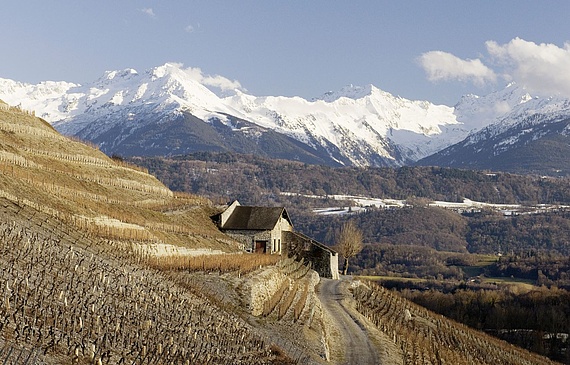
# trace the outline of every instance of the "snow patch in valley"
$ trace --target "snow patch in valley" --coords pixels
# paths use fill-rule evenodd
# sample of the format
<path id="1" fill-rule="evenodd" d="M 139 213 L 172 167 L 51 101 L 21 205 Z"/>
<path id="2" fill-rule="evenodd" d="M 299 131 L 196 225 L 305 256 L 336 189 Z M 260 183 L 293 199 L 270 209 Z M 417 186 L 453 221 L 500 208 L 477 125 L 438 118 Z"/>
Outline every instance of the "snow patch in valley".
<path id="1" fill-rule="evenodd" d="M 320 215 L 339 215 L 352 214 L 364 212 L 371 208 L 378 209 L 398 209 L 413 206 L 405 200 L 384 198 L 374 198 L 361 196 L 345 195 L 310 195 L 284 192 L 280 195 L 293 196 L 297 196 L 314 199 L 327 199 L 346 202 L 349 204 L 338 205 L 331 207 L 313 209 L 313 212 Z M 465 197 L 462 202 L 430 201 L 426 204 L 431 207 L 438 207 L 453 210 L 459 212 L 478 211 L 476 210 L 487 209 L 501 212 L 505 215 L 528 214 L 533 214 L 543 212 L 547 210 L 564 209 L 570 208 L 570 206 L 551 205 L 541 204 L 534 206 L 527 206 L 519 204 L 497 204 L 474 201 Z"/>

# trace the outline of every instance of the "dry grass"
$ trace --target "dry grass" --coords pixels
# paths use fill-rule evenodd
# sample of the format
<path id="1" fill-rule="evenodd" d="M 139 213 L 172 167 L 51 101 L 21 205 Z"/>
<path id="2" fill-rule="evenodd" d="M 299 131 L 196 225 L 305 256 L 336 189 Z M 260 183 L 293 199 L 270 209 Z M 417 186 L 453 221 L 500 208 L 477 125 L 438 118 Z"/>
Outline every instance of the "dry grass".
<path id="1" fill-rule="evenodd" d="M 209 273 L 214 272 L 222 274 L 224 273 L 237 272 L 241 274 L 247 274 L 265 266 L 274 265 L 282 258 L 277 255 L 237 253 L 236 253 L 234 254 L 208 255 L 195 256 L 179 255 L 151 258 L 147 259 L 147 264 L 152 267 L 163 271 L 174 270 L 182 270 L 190 272 L 202 272 Z"/>

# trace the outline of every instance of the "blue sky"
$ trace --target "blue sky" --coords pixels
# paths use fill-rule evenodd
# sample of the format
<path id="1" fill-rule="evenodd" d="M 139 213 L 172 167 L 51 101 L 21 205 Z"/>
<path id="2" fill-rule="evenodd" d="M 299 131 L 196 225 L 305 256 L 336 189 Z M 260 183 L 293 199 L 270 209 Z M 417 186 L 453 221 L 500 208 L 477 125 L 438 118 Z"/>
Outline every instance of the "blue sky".
<path id="1" fill-rule="evenodd" d="M 484 94 L 502 87 L 511 80 L 524 83 L 537 92 L 570 94 L 570 1 L 491 0 L 471 1 L 395 1 L 373 0 L 351 1 L 325 0 L 302 1 L 270 0 L 219 1 L 163 0 L 20 0 L 3 3 L 0 28 L 4 45 L 0 62 L 0 77 L 31 83 L 48 80 L 87 83 L 96 80 L 104 71 L 131 68 L 141 71 L 170 62 L 182 63 L 185 67 L 200 68 L 204 75 L 220 75 L 239 84 L 252 95 L 281 95 L 311 98 L 349 84 L 360 85 L 373 84 L 381 89 L 402 97 L 452 105 L 465 93 Z"/>

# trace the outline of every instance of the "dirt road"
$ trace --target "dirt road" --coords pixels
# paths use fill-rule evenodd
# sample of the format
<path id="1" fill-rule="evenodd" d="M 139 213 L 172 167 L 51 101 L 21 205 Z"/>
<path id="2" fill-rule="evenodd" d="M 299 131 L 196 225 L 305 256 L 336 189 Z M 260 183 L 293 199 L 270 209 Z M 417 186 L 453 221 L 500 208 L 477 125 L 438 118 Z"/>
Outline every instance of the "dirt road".
<path id="1" fill-rule="evenodd" d="M 318 289 L 318 295 L 324 307 L 329 314 L 337 330 L 336 335 L 332 335 L 329 345 L 331 354 L 331 362 L 338 364 L 347 364 L 372 365 L 381 364 L 381 357 L 377 345 L 370 339 L 374 335 L 370 326 L 354 309 L 350 303 L 349 297 L 352 297 L 348 290 L 349 283 L 345 281 L 328 279 L 321 279 Z"/>

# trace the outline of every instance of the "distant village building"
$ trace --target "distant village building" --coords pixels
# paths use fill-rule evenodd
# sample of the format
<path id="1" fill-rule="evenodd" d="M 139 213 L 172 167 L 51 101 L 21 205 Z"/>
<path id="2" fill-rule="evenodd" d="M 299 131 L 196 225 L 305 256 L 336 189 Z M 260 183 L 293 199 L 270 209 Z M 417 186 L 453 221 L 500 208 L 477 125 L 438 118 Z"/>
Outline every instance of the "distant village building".
<path id="1" fill-rule="evenodd" d="M 8 104 L 1 100 L 0 101 L 0 110 L 7 110 L 11 107 Z"/>
<path id="2" fill-rule="evenodd" d="M 270 207 L 242 206 L 238 201 L 234 201 L 227 209 L 213 217 L 220 230 L 242 244 L 245 251 L 250 252 L 272 254 L 282 254 L 292 257 L 303 258 L 307 261 L 311 262 L 313 269 L 323 277 L 338 279 L 338 254 L 329 247 L 301 234 L 294 231 L 293 224 L 285 207 Z"/>

